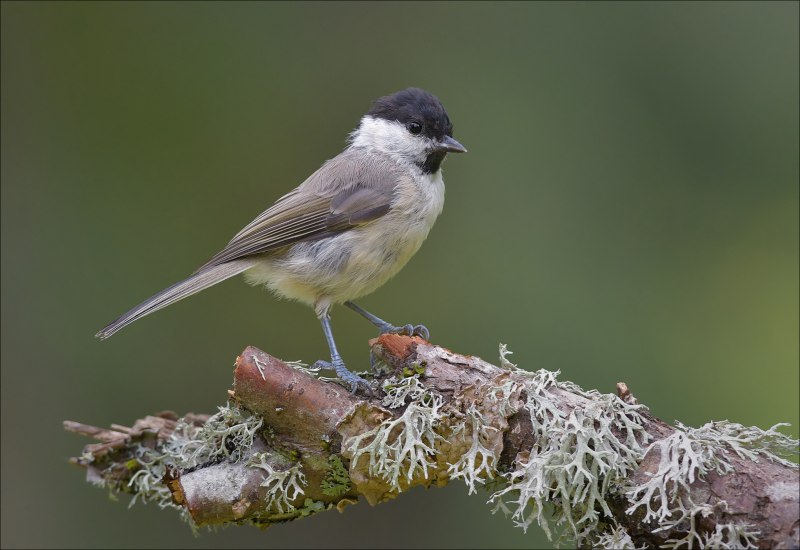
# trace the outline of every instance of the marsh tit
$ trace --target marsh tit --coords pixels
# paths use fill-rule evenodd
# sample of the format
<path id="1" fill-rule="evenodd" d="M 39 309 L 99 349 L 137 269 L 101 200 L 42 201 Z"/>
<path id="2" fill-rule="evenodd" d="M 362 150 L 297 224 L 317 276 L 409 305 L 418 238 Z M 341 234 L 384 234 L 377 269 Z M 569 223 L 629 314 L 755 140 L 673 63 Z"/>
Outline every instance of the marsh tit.
<path id="1" fill-rule="evenodd" d="M 437 97 L 421 89 L 409 88 L 376 100 L 350 136 L 349 143 L 342 153 L 327 162 L 299 186 L 285 195 L 245 227 L 220 251 L 188 278 L 158 293 L 124 314 L 97 333 L 97 337 L 105 339 L 142 317 L 240 273 L 252 284 L 265 286 L 279 296 L 300 301 L 313 307 L 321 323 L 330 351 L 331 363 L 322 362 L 354 391 L 361 387 L 369 389 L 368 382 L 347 369 L 335 345 L 329 315 L 330 308 L 336 304 L 343 304 L 363 316 L 379 328 L 381 333 L 402 333 L 429 338 L 428 330 L 422 325 L 393 326 L 351 302 L 374 291 L 397 273 L 420 247 L 443 208 L 444 188 L 441 166 L 447 154 L 467 151 L 453 136 L 453 125 Z"/>

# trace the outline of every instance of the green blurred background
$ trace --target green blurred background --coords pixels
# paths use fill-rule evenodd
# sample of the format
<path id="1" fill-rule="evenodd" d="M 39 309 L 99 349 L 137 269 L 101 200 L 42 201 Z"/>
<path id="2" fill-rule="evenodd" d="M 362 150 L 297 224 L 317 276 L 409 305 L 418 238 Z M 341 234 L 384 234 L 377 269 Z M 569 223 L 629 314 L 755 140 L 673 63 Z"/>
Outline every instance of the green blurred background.
<path id="1" fill-rule="evenodd" d="M 160 410 L 209 412 L 225 400 L 235 356 L 249 344 L 281 357 L 311 361 L 328 355 L 322 332 L 310 309 L 274 298 L 235 279 L 145 319 L 102 344 L 91 336 L 126 308 L 192 272 L 247 222 L 341 149 L 346 136 L 374 98 L 414 84 L 440 96 L 469 152 L 446 162 L 446 209 L 421 251 L 397 278 L 361 303 L 395 323 L 425 322 L 440 345 L 495 361 L 499 342 L 507 343 L 525 369 L 561 369 L 563 378 L 608 392 L 622 379 L 657 416 L 697 426 L 714 418 L 767 427 L 782 420 L 798 424 L 798 3 L 141 3 L 2 3 L 2 543 L 3 547 L 543 547 L 549 544 L 535 527 L 526 535 L 457 482 L 446 489 L 417 490 L 380 507 L 357 506 L 269 529 L 236 528 L 194 537 L 172 512 L 111 501 L 65 461 L 88 441 L 60 429 L 63 418 L 104 426 Z M 355 369 L 366 366 L 371 326 L 342 308 L 333 311 L 334 328 L 343 356 Z"/>

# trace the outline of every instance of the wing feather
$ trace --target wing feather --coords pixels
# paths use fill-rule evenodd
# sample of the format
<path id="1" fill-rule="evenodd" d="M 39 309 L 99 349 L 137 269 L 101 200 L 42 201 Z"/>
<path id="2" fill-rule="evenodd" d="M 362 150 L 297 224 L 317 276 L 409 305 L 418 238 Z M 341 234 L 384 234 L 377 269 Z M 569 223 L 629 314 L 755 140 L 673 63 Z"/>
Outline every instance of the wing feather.
<path id="1" fill-rule="evenodd" d="M 401 176 L 398 166 L 390 161 L 365 163 L 355 156 L 346 152 L 328 162 L 300 186 L 280 199 L 236 234 L 226 246 L 197 271 L 253 255 L 274 251 L 300 241 L 322 238 L 362 225 L 383 216 L 390 210 L 396 187 Z"/>

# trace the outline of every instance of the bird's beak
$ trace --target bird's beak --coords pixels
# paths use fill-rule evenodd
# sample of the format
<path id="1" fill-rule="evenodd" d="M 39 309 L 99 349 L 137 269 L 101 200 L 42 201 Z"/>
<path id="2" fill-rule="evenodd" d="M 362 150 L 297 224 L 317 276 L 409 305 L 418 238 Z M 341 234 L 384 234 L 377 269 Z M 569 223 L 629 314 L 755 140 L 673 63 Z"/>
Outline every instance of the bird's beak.
<path id="1" fill-rule="evenodd" d="M 439 143 L 437 146 L 437 149 L 449 152 L 458 153 L 464 153 L 468 151 L 465 147 L 452 137 L 446 135 Z"/>

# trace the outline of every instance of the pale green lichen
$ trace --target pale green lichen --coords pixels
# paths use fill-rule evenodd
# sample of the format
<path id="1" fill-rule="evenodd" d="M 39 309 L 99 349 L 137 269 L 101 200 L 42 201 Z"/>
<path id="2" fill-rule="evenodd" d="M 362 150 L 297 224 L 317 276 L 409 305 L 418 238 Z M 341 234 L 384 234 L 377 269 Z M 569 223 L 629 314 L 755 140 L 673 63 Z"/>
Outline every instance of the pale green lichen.
<path id="1" fill-rule="evenodd" d="M 608 550 L 637 550 L 637 547 L 633 541 L 625 528 L 614 523 L 611 527 L 597 536 L 592 544 L 592 548 L 596 548 Z"/>
<path id="2" fill-rule="evenodd" d="M 269 453 L 254 453 L 249 462 L 250 467 L 263 469 L 266 473 L 264 478 L 260 485 L 266 488 L 267 509 L 273 508 L 280 514 L 295 510 L 293 502 L 303 494 L 307 482 L 300 463 L 298 462 L 286 469 L 278 469 L 272 464 Z"/>
<path id="3" fill-rule="evenodd" d="M 161 447 L 139 444 L 133 448 L 134 459 L 129 461 L 130 469 L 136 470 L 128 482 L 128 487 L 133 496 L 129 506 L 134 505 L 137 501 L 146 502 L 155 502 L 160 508 L 171 507 L 180 510 L 183 518 L 188 518 L 185 508 L 174 503 L 170 492 L 163 482 L 168 468 L 187 469 L 224 460 L 235 462 L 241 460 L 248 449 L 252 446 L 255 435 L 263 424 L 263 420 L 235 406 L 219 407 L 218 413 L 212 416 L 200 427 L 180 419 L 169 439 Z"/>
<path id="4" fill-rule="evenodd" d="M 666 529 L 679 531 L 684 533 L 683 537 L 667 539 L 661 547 L 671 549 L 685 549 L 700 548 L 726 550 L 746 550 L 758 548 L 757 539 L 760 532 L 747 523 L 716 523 L 714 532 L 701 532 L 699 528 L 699 521 L 715 514 L 717 508 L 726 509 L 726 503 L 721 500 L 715 507 L 706 503 L 692 506 L 688 512 L 678 519 L 665 521 L 656 532 Z"/>
<path id="5" fill-rule="evenodd" d="M 501 345 L 501 362 L 504 367 L 524 376 L 523 388 L 528 398 L 524 406 L 530 414 L 535 444 L 529 453 L 518 456 L 514 471 L 506 474 L 507 486 L 494 493 L 489 501 L 496 503 L 496 509 L 510 514 L 517 525 L 526 530 L 535 520 L 551 538 L 550 522 L 568 527 L 565 534 L 579 542 L 598 531 L 601 513 L 606 517 L 613 517 L 607 500 L 612 488 L 616 488 L 638 464 L 648 437 L 640 411 L 641 406 L 627 404 L 614 395 L 607 395 L 594 391 L 587 392 L 572 384 L 558 383 L 558 373 L 545 370 L 529 373 L 519 370 L 505 358 L 510 352 Z M 578 393 L 588 399 L 586 407 L 574 409 L 568 413 L 561 410 L 549 392 L 558 388 Z M 546 508 L 552 508 L 551 513 L 545 514 Z"/>
<path id="6" fill-rule="evenodd" d="M 171 507 L 182 509 L 174 503 L 169 490 L 162 482 L 167 470 L 166 455 L 144 446 L 139 446 L 134 450 L 138 469 L 129 480 L 128 485 L 134 496 L 129 503 L 130 508 L 138 501 L 145 503 L 154 501 L 161 508 Z"/>
<path id="7" fill-rule="evenodd" d="M 318 363 L 316 363 L 310 366 L 306 363 L 299 360 L 295 360 L 293 361 L 286 361 L 285 363 L 289 366 L 298 371 L 303 372 L 311 376 L 317 378 L 322 368 Z"/>
<path id="8" fill-rule="evenodd" d="M 188 511 L 184 506 L 176 504 L 173 499 L 170 491 L 163 481 L 171 464 L 171 457 L 162 450 L 154 449 L 140 444 L 133 448 L 135 459 L 128 461 L 129 469 L 137 469 L 128 482 L 128 491 L 132 493 L 132 497 L 128 504 L 129 508 L 138 502 L 144 503 L 153 502 L 160 508 L 172 508 L 178 511 L 180 519 L 189 525 L 194 535 L 198 536 L 199 532 Z M 109 496 L 116 500 L 116 496 L 111 492 L 119 488 L 109 485 Z M 105 485 L 101 481 L 98 485 Z"/>
<path id="9" fill-rule="evenodd" d="M 713 471 L 722 476 L 734 470 L 728 453 L 733 452 L 741 458 L 757 461 L 761 457 L 796 469 L 797 464 L 782 457 L 796 452 L 798 442 L 780 433 L 775 429 L 786 424 L 778 424 L 766 431 L 755 427 L 747 427 L 726 421 L 708 423 L 699 428 L 690 428 L 676 421 L 677 430 L 668 437 L 652 443 L 646 452 L 658 452 L 660 457 L 658 469 L 648 481 L 630 489 L 627 495 L 632 504 L 626 513 L 633 514 L 640 506 L 645 508 L 644 521 L 655 520 L 659 522 L 678 516 L 678 521 L 688 516 L 696 505 L 689 499 L 690 485 L 697 479 L 703 479 L 708 472 Z M 655 501 L 656 508 L 650 506 Z"/>
<path id="10" fill-rule="evenodd" d="M 724 420 L 710 422 L 696 429 L 688 428 L 679 422 L 676 422 L 677 427 L 691 434 L 694 439 L 698 441 L 716 442 L 718 446 L 727 446 L 741 458 L 758 462 L 760 457 L 765 458 L 770 461 L 789 467 L 798 468 L 798 463 L 787 458 L 792 457 L 797 457 L 799 440 L 790 438 L 776 429 L 790 426 L 786 423 L 779 423 L 766 430 L 755 427 L 748 427 Z"/>
<path id="11" fill-rule="evenodd" d="M 382 400 L 382 405 L 387 408 L 394 409 L 405 406 L 408 401 L 415 401 L 421 399 L 430 392 L 422 385 L 418 374 L 398 379 L 394 375 L 383 382 L 382 387 L 386 394 Z"/>
<path id="12" fill-rule="evenodd" d="M 218 413 L 212 416 L 199 428 L 180 420 L 169 441 L 164 447 L 165 453 L 172 459 L 172 463 L 181 469 L 192 468 L 200 465 L 224 460 L 234 462 L 241 460 L 252 445 L 256 435 L 263 424 L 263 419 L 236 406 L 218 407 Z"/>
<path id="13" fill-rule="evenodd" d="M 717 523 L 714 532 L 704 535 L 704 541 L 702 547 L 723 550 L 748 550 L 758 548 L 757 542 L 757 538 L 760 533 L 747 524 L 725 523 L 726 524 Z"/>
<path id="14" fill-rule="evenodd" d="M 461 403 L 463 414 L 444 404 L 442 397 L 426 389 L 422 382 L 425 366 L 421 364 L 384 381 L 382 405 L 389 409 L 405 408 L 399 417 L 387 419 L 373 429 L 345 440 L 342 447 L 351 454 L 351 467 L 366 457 L 368 474 L 383 479 L 392 491 L 398 492 L 418 478 L 426 479 L 439 467 L 437 446 L 447 441 L 440 433 L 469 445 L 456 462 L 447 464 L 450 479 L 463 479 L 471 495 L 485 482 L 504 483 L 489 499 L 525 530 L 536 521 L 552 539 L 552 525 L 562 528 L 560 537 L 601 548 L 636 548 L 628 532 L 614 521 L 609 504 L 610 498 L 628 498 L 627 514 L 642 513 L 644 522 L 654 522 L 653 531 L 678 531 L 681 536 L 667 540 L 665 548 L 756 548 L 757 531 L 745 524 L 717 523 L 713 532 L 697 528 L 701 519 L 718 513 L 726 504 L 692 503 L 690 485 L 711 471 L 723 475 L 732 471 L 731 456 L 757 461 L 765 459 L 796 468 L 797 464 L 788 458 L 797 453 L 797 442 L 776 431 L 782 424 L 763 430 L 724 421 L 709 423 L 695 430 L 678 423 L 675 433 L 650 445 L 641 405 L 629 404 L 613 395 L 584 390 L 570 382 L 558 382 L 558 372 L 543 370 L 531 373 L 518 368 L 507 358 L 512 352 L 500 344 L 500 366 L 506 371 L 488 388 L 475 388 L 484 401 Z M 263 422 L 234 407 L 224 407 L 201 427 L 181 422 L 160 452 L 143 445 L 136 449 L 130 486 L 136 499 L 176 507 L 162 481 L 168 465 L 184 469 L 215 462 L 241 460 Z M 287 467 L 263 453 L 255 453 L 249 465 L 265 470 L 264 485 L 272 512 L 264 522 L 310 515 L 332 505 L 307 499 L 297 509 L 292 505 L 303 495 L 306 480 L 299 462 Z M 518 455 L 511 471 L 497 478 L 498 448 L 488 441 L 500 432 L 486 416 L 507 418 L 524 409 L 531 419 L 534 447 Z M 351 480 L 339 456 L 329 457 L 330 469 L 321 484 L 324 495 L 337 497 L 351 490 Z M 659 453 L 658 470 L 638 486 L 630 486 L 627 479 L 648 452 Z M 562 410 L 554 392 L 568 391 L 587 399 L 580 407 Z M 290 366 L 316 376 L 318 370 L 295 363 Z M 461 423 L 448 424 L 458 417 Z"/>
<path id="15" fill-rule="evenodd" d="M 517 365 L 508 360 L 506 357 L 514 353 L 508 349 L 506 344 L 500 343 L 499 346 L 499 357 L 500 367 L 504 369 L 511 370 L 517 370 Z"/>
<path id="16" fill-rule="evenodd" d="M 465 430 L 471 430 L 471 445 L 468 451 L 461 455 L 458 461 L 449 465 L 448 474 L 452 479 L 463 479 L 468 488 L 468 494 L 477 493 L 476 484 L 483 484 L 485 480 L 494 478 L 498 458 L 496 453 L 487 446 L 486 441 L 491 431 L 497 432 L 498 428 L 488 425 L 480 411 L 473 404 L 467 409 L 465 421 L 457 425 L 451 435 L 456 436 Z"/>
<path id="17" fill-rule="evenodd" d="M 506 357 L 512 352 L 500 344 L 500 366 L 523 378 L 522 388 L 527 396 L 525 407 L 530 414 L 535 444 L 531 452 L 519 454 L 513 470 L 505 475 L 507 484 L 491 496 L 496 508 L 510 514 L 517 525 L 525 529 L 535 520 L 552 539 L 551 523 L 567 527 L 562 534 L 578 543 L 608 548 L 634 547 L 628 533 L 613 520 L 609 504 L 610 497 L 627 497 L 631 504 L 626 513 L 631 514 L 643 509 L 644 521 L 654 521 L 653 532 L 679 530 L 685 536 L 667 541 L 666 547 L 753 548 L 758 533 L 745 524 L 719 523 L 711 534 L 697 528 L 699 519 L 717 513 L 717 507 L 725 507 L 725 502 L 696 504 L 690 500 L 690 485 L 711 470 L 723 475 L 732 471 L 731 456 L 757 461 L 765 459 L 791 467 L 798 467 L 789 457 L 797 454 L 798 442 L 776 431 L 783 423 L 764 430 L 724 421 L 709 423 L 696 430 L 677 423 L 677 430 L 668 437 L 647 446 L 651 436 L 644 430 L 643 406 L 626 403 L 615 396 L 582 389 L 574 383 L 557 381 L 558 372 L 542 370 L 532 373 L 522 371 Z M 628 485 L 628 477 L 648 452 L 660 452 L 658 471 L 636 487 Z M 560 408 L 549 392 L 564 390 L 587 398 L 587 405 L 565 412 Z M 501 394 L 511 394 L 517 389 L 510 385 Z M 505 412 L 513 412 L 512 400 Z"/>
<path id="18" fill-rule="evenodd" d="M 672 523 L 694 516 L 701 512 L 711 514 L 711 510 L 697 508 L 689 499 L 690 486 L 695 480 L 704 478 L 706 473 L 713 471 L 721 475 L 730 472 L 731 465 L 726 456 L 721 451 L 720 442 L 703 437 L 695 438 L 695 432 L 691 430 L 678 429 L 668 437 L 652 443 L 647 452 L 658 452 L 660 457 L 657 471 L 651 475 L 649 480 L 628 490 L 627 495 L 631 505 L 626 512 L 633 515 L 640 507 L 644 507 L 644 522 L 655 521 L 661 524 L 676 515 L 680 516 Z M 678 428 L 685 428 L 680 423 Z"/>
<path id="19" fill-rule="evenodd" d="M 698 531 L 697 520 L 714 515 L 717 507 L 725 509 L 725 501 L 720 501 L 715 507 L 705 502 L 696 503 L 692 500 L 690 486 L 695 481 L 703 478 L 711 471 L 722 476 L 733 471 L 731 460 L 733 454 L 745 459 L 757 461 L 762 458 L 796 469 L 797 465 L 783 457 L 796 453 L 798 442 L 780 433 L 775 429 L 786 424 L 778 424 L 767 431 L 726 421 L 708 423 L 700 428 L 690 428 L 676 421 L 677 430 L 668 437 L 655 442 L 647 449 L 648 453 L 658 453 L 659 461 L 657 471 L 646 481 L 629 489 L 626 495 L 631 504 L 626 513 L 632 514 L 643 508 L 643 522 L 653 521 L 657 523 L 652 532 L 677 531 L 685 533 L 683 537 L 668 539 L 666 548 L 708 547 L 711 543 L 734 544 L 734 532 L 741 534 L 737 539 L 745 546 L 753 542 L 757 533 L 740 524 L 722 524 L 725 529 L 709 534 Z"/>
<path id="20" fill-rule="evenodd" d="M 715 513 L 715 506 L 705 503 L 704 504 L 692 505 L 682 511 L 676 518 L 663 520 L 653 532 L 670 531 L 676 531 L 685 533 L 683 537 L 667 539 L 661 547 L 675 549 L 685 548 L 689 549 L 694 548 L 703 548 L 703 537 L 698 530 L 698 521 L 711 516 Z M 721 507 L 725 507 L 724 503 Z"/>
<path id="21" fill-rule="evenodd" d="M 388 483 L 391 490 L 398 491 L 402 490 L 399 480 L 404 479 L 409 483 L 420 474 L 426 479 L 436 464 L 435 457 L 437 453 L 435 446 L 437 439 L 443 439 L 435 430 L 437 423 L 442 417 L 443 398 L 439 395 L 424 391 L 411 401 L 401 416 L 395 419 L 388 419 L 375 428 L 364 433 L 349 438 L 342 446 L 352 454 L 351 465 L 357 465 L 362 456 L 368 457 L 368 472 L 370 476 L 378 476 Z M 392 404 L 402 403 L 416 388 L 415 376 L 410 376 L 389 387 L 384 402 Z"/>
<path id="22" fill-rule="evenodd" d="M 519 400 L 519 395 L 524 387 L 523 385 L 508 377 L 501 381 L 499 376 L 494 382 L 492 387 L 487 389 L 487 399 L 490 406 L 496 407 L 497 413 L 504 418 L 508 418 L 517 412 L 522 404 Z"/>

